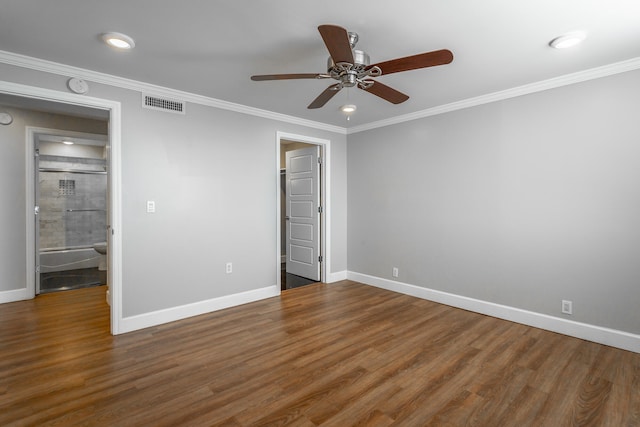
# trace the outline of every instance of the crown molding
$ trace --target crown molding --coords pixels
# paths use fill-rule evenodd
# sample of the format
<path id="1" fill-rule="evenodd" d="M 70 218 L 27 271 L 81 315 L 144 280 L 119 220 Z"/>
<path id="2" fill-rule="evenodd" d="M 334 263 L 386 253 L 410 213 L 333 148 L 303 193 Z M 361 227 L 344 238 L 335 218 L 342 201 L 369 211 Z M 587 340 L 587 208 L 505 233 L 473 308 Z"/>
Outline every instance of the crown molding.
<path id="1" fill-rule="evenodd" d="M 6 64 L 28 69 L 60 75 L 77 77 L 89 81 L 129 90 L 137 91 L 181 100 L 210 107 L 222 109 L 259 117 L 341 134 L 347 134 L 346 128 L 314 121 L 225 101 L 188 92 L 173 89 L 125 78 L 45 60 L 0 50 L 0 63 Z"/>
<path id="2" fill-rule="evenodd" d="M 178 99 L 193 103 L 292 124 L 347 135 L 415 120 L 521 96 L 640 69 L 640 57 L 553 78 L 497 92 L 487 94 L 403 115 L 368 123 L 350 128 L 341 127 L 252 107 L 138 81 L 40 59 L 0 50 L 0 62 L 24 68 L 65 76 L 73 76 L 101 84 Z"/>
<path id="3" fill-rule="evenodd" d="M 480 96 L 435 107 L 428 109 L 365 124 L 347 129 L 347 134 L 353 134 L 364 131 L 428 117 L 463 109 L 513 98 L 560 87 L 605 77 L 630 71 L 640 69 L 640 57 L 565 75 L 546 80 Z"/>

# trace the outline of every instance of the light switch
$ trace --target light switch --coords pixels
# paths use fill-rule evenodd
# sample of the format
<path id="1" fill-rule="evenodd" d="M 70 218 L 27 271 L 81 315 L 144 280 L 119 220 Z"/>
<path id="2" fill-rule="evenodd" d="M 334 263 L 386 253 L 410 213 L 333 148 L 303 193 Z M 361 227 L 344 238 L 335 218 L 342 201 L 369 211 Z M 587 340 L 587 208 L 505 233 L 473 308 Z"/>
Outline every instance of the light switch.
<path id="1" fill-rule="evenodd" d="M 155 201 L 147 201 L 146 204 L 146 209 L 147 213 L 155 213 Z"/>

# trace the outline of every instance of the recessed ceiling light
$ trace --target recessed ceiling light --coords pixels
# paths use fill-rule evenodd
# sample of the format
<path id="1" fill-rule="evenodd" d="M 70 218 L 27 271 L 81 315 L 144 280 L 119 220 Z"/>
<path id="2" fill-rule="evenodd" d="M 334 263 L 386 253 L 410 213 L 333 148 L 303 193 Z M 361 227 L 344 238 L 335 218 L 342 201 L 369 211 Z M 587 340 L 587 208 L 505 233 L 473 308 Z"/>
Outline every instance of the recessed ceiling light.
<path id="1" fill-rule="evenodd" d="M 66 140 L 62 141 L 63 144 L 68 145 L 73 145 L 74 143 L 74 142 Z"/>
<path id="2" fill-rule="evenodd" d="M 586 33 L 581 31 L 576 31 L 574 32 L 568 33 L 555 38 L 549 42 L 549 46 L 558 49 L 563 49 L 572 47 L 577 45 L 581 43 L 586 37 Z"/>
<path id="3" fill-rule="evenodd" d="M 125 34 L 113 32 L 102 34 L 102 38 L 105 43 L 112 47 L 122 50 L 129 50 L 135 47 L 135 43 L 133 39 Z"/>

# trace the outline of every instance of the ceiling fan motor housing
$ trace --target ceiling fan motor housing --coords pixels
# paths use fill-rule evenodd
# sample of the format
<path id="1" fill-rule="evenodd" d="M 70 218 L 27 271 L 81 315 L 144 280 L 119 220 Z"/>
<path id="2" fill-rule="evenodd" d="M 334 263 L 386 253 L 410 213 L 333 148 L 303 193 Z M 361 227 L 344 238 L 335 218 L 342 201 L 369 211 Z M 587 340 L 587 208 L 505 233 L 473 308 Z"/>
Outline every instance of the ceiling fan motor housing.
<path id="1" fill-rule="evenodd" d="M 359 50 L 353 50 L 354 64 L 342 63 L 336 64 L 331 57 L 328 58 L 327 63 L 327 72 L 330 73 L 334 68 L 338 67 L 343 68 L 345 64 L 349 65 L 351 69 L 356 70 L 361 70 L 370 65 L 370 60 L 369 56 L 366 52 Z"/>
<path id="2" fill-rule="evenodd" d="M 327 73 L 333 78 L 340 81 L 343 87 L 352 87 L 356 85 L 360 79 L 369 74 L 364 71 L 370 64 L 370 57 L 366 52 L 353 49 L 353 56 L 354 60 L 353 64 L 349 63 L 335 63 L 331 57 L 328 58 L 327 63 Z"/>

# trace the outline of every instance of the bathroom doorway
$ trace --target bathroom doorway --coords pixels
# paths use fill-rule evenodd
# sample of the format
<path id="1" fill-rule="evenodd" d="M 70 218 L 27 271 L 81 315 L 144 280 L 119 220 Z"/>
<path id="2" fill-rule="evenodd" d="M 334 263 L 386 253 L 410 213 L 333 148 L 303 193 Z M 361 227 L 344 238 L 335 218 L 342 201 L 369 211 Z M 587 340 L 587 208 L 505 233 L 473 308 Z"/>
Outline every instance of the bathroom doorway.
<path id="1" fill-rule="evenodd" d="M 121 102 L 38 87 L 0 81 L 0 103 L 4 111 L 9 111 L 13 117 L 12 123 L 4 127 L 2 136 L 4 159 L 10 158 L 17 167 L 3 167 L 3 178 L 14 185 L 2 188 L 13 190 L 7 196 L 21 203 L 12 203 L 3 210 L 3 225 L 11 231 L 4 230 L 10 238 L 0 240 L 1 251 L 4 255 L 3 270 L 3 279 L 0 283 L 0 303 L 32 299 L 36 296 L 36 266 L 39 261 L 36 257 L 35 214 L 34 149 L 33 136 L 28 133 L 38 128 L 62 128 L 75 131 L 101 134 L 105 132 L 94 129 L 79 128 L 74 125 L 74 119 L 95 119 L 107 124 L 108 144 L 106 148 L 108 161 L 108 220 L 107 233 L 108 249 L 107 253 L 108 283 L 106 298 L 110 306 L 110 333 L 116 335 L 124 332 L 122 325 L 123 318 L 122 277 L 122 196 L 121 171 L 122 111 Z M 11 249 L 16 245 L 22 246 L 22 250 Z M 60 115 L 70 120 L 62 122 Z"/>
<path id="2" fill-rule="evenodd" d="M 104 134 L 91 134 L 52 129 L 31 129 L 34 144 L 35 224 L 36 294 L 78 289 L 107 284 L 107 208 L 108 192 L 107 123 L 104 122 Z"/>

